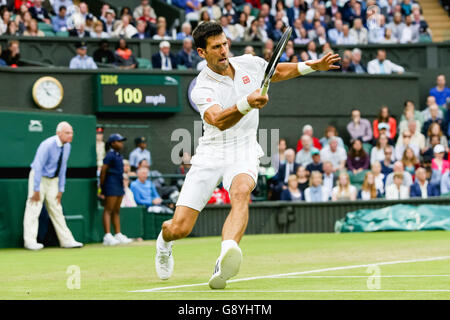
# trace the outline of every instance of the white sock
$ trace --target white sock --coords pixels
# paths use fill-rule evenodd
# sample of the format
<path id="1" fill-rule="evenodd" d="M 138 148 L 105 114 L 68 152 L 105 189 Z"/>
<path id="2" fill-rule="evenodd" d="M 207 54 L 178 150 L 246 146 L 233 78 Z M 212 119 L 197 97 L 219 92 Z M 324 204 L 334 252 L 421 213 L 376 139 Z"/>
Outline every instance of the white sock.
<path id="1" fill-rule="evenodd" d="M 231 247 L 238 247 L 238 245 L 236 241 L 232 240 L 223 240 L 221 244 L 221 255 L 227 250 Z"/>
<path id="2" fill-rule="evenodd" d="M 162 233 L 162 231 L 161 231 L 157 239 L 157 245 L 160 250 L 170 250 L 172 245 L 172 243 L 173 241 L 166 242 L 163 238 Z"/>

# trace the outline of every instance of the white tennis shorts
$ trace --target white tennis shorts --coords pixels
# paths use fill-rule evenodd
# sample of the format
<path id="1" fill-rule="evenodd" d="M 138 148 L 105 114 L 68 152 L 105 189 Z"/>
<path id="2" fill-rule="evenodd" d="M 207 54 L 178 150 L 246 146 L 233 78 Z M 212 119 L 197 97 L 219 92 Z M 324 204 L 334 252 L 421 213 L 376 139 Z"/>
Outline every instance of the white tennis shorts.
<path id="1" fill-rule="evenodd" d="M 186 206 L 198 211 L 203 209 L 211 197 L 216 187 L 222 182 L 225 189 L 229 192 L 234 177 L 242 173 L 248 174 L 254 181 L 256 186 L 258 176 L 259 162 L 259 158 L 255 156 L 254 160 L 238 161 L 232 164 L 225 165 L 219 161 L 197 157 L 196 161 L 192 161 L 192 166 L 187 174 L 178 199 L 176 206 Z"/>

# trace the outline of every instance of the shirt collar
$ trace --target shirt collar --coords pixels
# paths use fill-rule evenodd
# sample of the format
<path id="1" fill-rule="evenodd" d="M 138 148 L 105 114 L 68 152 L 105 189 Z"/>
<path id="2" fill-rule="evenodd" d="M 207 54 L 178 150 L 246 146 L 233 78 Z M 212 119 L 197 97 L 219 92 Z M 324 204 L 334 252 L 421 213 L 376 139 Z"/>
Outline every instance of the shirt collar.
<path id="1" fill-rule="evenodd" d="M 58 147 L 63 147 L 63 144 L 60 139 L 58 135 L 54 136 L 56 137 L 56 143 Z"/>

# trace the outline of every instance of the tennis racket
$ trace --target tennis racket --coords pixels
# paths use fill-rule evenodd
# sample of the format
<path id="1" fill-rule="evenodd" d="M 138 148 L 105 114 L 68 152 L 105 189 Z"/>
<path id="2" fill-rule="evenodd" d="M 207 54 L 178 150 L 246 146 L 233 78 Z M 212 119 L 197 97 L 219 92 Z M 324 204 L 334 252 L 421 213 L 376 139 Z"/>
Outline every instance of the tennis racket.
<path id="1" fill-rule="evenodd" d="M 292 27 L 289 26 L 285 31 L 282 36 L 280 40 L 279 40 L 271 58 L 265 70 L 264 78 L 261 85 L 261 95 L 265 95 L 267 93 L 271 79 L 273 76 L 277 66 L 280 58 L 285 48 L 287 43 L 291 36 L 292 31 Z"/>

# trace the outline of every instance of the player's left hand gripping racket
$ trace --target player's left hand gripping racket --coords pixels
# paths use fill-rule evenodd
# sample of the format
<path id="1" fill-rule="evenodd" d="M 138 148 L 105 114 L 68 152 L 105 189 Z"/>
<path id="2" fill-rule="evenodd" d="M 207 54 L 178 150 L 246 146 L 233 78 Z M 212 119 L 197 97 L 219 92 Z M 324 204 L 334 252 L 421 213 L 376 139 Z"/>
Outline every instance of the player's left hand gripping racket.
<path id="1" fill-rule="evenodd" d="M 262 80 L 261 95 L 265 95 L 267 93 L 271 79 L 273 76 L 281 56 L 284 51 L 285 47 L 291 36 L 292 31 L 292 27 L 289 26 L 285 31 L 282 36 L 280 40 L 279 40 L 271 58 L 266 68 L 263 81 Z"/>

